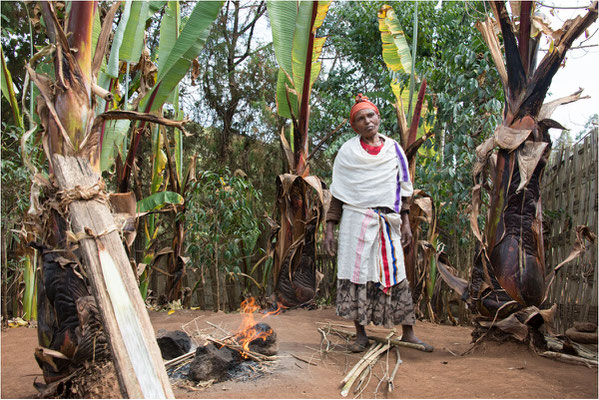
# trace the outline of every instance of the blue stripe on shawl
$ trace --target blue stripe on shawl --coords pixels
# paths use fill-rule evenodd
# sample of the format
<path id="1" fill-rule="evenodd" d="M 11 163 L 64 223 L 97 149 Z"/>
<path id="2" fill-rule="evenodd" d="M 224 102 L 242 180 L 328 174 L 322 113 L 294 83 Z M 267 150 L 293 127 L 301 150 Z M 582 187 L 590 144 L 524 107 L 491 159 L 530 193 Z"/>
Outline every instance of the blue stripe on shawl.
<path id="1" fill-rule="evenodd" d="M 393 285 L 397 283 L 396 278 L 397 280 L 397 261 L 395 255 L 395 248 L 394 248 L 392 239 L 390 234 L 389 225 L 388 221 L 384 218 L 383 217 L 388 238 L 389 238 L 389 243 L 391 248 L 391 252 L 393 263 Z"/>

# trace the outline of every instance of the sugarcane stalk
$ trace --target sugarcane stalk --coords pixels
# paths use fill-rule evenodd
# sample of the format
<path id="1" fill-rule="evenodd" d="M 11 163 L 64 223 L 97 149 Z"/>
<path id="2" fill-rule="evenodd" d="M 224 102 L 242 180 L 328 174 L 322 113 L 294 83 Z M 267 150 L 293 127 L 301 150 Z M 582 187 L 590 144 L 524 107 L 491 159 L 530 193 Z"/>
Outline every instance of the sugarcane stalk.
<path id="1" fill-rule="evenodd" d="M 411 348 L 426 352 L 430 352 L 433 350 L 428 350 L 425 346 L 421 344 L 408 342 L 396 339 L 388 339 L 381 337 L 370 335 L 366 336 L 372 340 L 382 343 L 386 343 L 388 342 L 393 345 Z M 348 331 L 331 327 L 330 330 L 332 332 L 351 337 L 353 337 L 357 335 L 353 332 Z"/>
<path id="2" fill-rule="evenodd" d="M 390 348 L 390 344 L 385 344 L 377 350 L 371 353 L 368 358 L 363 361 L 357 369 L 355 373 L 352 375 L 344 386 L 341 392 L 341 397 L 347 397 L 348 394 L 351 387 L 358 377 L 361 372 L 367 367 L 374 364 L 382 354 Z"/>
<path id="3" fill-rule="evenodd" d="M 373 353 L 382 347 L 382 345 L 380 344 L 373 344 L 369 349 L 363 356 L 354 366 L 348 373 L 341 382 L 341 385 L 345 384 L 358 369 L 363 362 Z"/>
<path id="4" fill-rule="evenodd" d="M 357 383 L 353 393 L 355 394 L 359 392 L 362 387 L 364 383 L 366 378 L 372 369 L 370 366 L 369 368 L 365 368 L 358 378 L 358 382 Z"/>
<path id="5" fill-rule="evenodd" d="M 403 362 L 400 356 L 400 354 L 399 350 L 395 345 L 394 347 L 397 357 L 395 366 L 390 377 L 389 376 L 388 385 L 388 392 L 392 392 L 394 389 L 394 384 L 393 382 L 396 375 L 398 371 L 399 367 L 402 363 Z"/>

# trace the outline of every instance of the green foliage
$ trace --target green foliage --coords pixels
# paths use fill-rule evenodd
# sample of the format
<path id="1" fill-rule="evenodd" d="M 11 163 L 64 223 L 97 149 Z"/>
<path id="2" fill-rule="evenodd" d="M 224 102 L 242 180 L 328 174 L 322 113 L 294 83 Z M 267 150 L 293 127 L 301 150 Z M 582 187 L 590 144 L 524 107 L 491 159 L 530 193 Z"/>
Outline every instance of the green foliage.
<path id="1" fill-rule="evenodd" d="M 500 120 L 503 97 L 502 87 L 488 50 L 474 24 L 476 19 L 485 16 L 483 3 L 443 2 L 439 9 L 436 2 L 419 2 L 418 44 L 415 70 L 420 79 L 426 78 L 428 82 L 426 99 L 429 109 L 420 124 L 432 124 L 436 136 L 425 143 L 417 160 L 415 186 L 431 195 L 439 212 L 440 241 L 445 242 L 448 236 L 459 235 L 461 243 L 469 240 L 469 235 L 458 234 L 469 231 L 466 209 L 470 201 L 472 163 L 476 146 L 491 135 Z M 393 101 L 393 94 L 389 87 L 391 79 L 381 55 L 382 46 L 377 21 L 377 11 L 384 3 L 392 6 L 409 44 L 413 40 L 414 2 L 335 2 L 323 27 L 332 44 L 326 50 L 325 57 L 334 59 L 333 65 L 325 71 L 326 77 L 314 87 L 320 102 L 312 111 L 312 119 L 320 132 L 326 133 L 343 118 L 348 118 L 354 95 L 360 92 L 370 97 L 380 109 L 382 118 L 381 131 L 396 138 L 398 130 Z M 340 145 L 354 134 L 348 125 L 328 147 L 323 155 L 333 158 Z M 404 87 L 408 86 L 409 75 L 400 75 Z M 330 176 L 330 170 L 322 172 L 322 176 Z M 436 106 L 436 113 L 430 112 Z"/>
<path id="2" fill-rule="evenodd" d="M 255 250 L 256 242 L 260 234 L 259 219 L 257 212 L 262 198 L 261 193 L 245 178 L 232 174 L 226 169 L 219 172 L 211 171 L 203 171 L 196 181 L 192 183 L 186 200 L 187 210 L 185 223 L 187 232 L 187 253 L 192 259 L 191 265 L 196 268 L 212 267 L 216 264 L 219 271 L 237 279 L 240 273 L 249 273 L 244 264 L 248 263 Z"/>
<path id="3" fill-rule="evenodd" d="M 29 207 L 29 191 L 31 183 L 31 175 L 29 170 L 25 166 L 22 160 L 20 150 L 20 142 L 23 130 L 15 126 L 11 126 L 2 121 L 2 156 L 0 161 L 1 169 L 2 195 L 2 224 L 3 234 L 12 235 L 14 233 L 3 231 L 9 227 L 20 225 L 22 217 Z M 38 147 L 31 143 L 26 143 L 26 151 L 33 155 L 32 160 L 35 165 L 39 163 L 40 152 Z"/>
<path id="4" fill-rule="evenodd" d="M 174 192 L 166 191 L 161 192 L 155 193 L 137 202 L 136 210 L 138 213 L 142 213 L 157 210 L 163 207 L 168 204 L 183 204 L 183 197 L 179 194 Z"/>
<path id="5" fill-rule="evenodd" d="M 8 281 L 2 283 L 8 287 L 20 288 L 21 282 L 24 283 L 24 291 L 16 290 L 13 298 L 3 298 L 4 302 L 13 302 L 13 315 L 22 312 L 21 316 L 25 319 L 36 319 L 36 287 L 34 278 L 37 267 L 37 261 L 34 255 L 35 253 L 27 248 L 27 243 L 22 242 L 23 238 L 17 233 L 21 227 L 29 205 L 29 195 L 31 183 L 31 174 L 22 161 L 20 151 L 20 139 L 23 133 L 23 129 L 2 122 L 2 156 L 0 160 L 2 196 L 1 205 L 1 230 L 3 246 L 2 251 L 7 253 L 2 257 L 2 269 L 7 268 L 6 277 Z M 39 147 L 26 143 L 26 151 L 32 156 L 31 161 L 35 167 L 39 167 L 40 154 Z M 21 312 L 18 306 L 22 301 L 23 308 Z"/>

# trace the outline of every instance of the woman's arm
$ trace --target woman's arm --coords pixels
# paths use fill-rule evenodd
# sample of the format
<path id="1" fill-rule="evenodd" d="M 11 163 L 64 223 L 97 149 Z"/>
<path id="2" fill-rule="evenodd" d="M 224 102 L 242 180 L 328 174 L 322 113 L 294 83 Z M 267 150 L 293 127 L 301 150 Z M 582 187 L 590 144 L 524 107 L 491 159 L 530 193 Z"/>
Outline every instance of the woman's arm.
<path id="1" fill-rule="evenodd" d="M 335 230 L 335 226 L 339 221 L 341 217 L 342 211 L 342 207 L 343 203 L 339 199 L 332 197 L 330 205 L 326 217 L 326 225 L 324 245 L 324 249 L 329 255 L 334 256 L 336 252 L 337 246 L 334 230 Z"/>
<path id="2" fill-rule="evenodd" d="M 412 234 L 409 219 L 409 201 L 410 199 L 406 197 L 402 197 L 402 207 L 400 212 L 402 221 L 401 228 L 401 241 L 402 247 L 409 247 L 412 243 L 413 237 L 412 239 Z"/>

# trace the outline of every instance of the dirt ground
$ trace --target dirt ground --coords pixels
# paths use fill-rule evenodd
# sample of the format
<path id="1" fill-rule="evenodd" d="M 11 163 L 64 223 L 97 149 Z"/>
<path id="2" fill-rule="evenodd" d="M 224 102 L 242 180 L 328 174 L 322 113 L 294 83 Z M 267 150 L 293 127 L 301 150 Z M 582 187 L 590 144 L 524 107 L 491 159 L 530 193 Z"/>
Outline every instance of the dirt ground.
<path id="1" fill-rule="evenodd" d="M 537 356 L 525 346 L 512 343 L 483 343 L 466 356 L 459 355 L 470 347 L 470 328 L 418 322 L 416 326 L 417 336 L 436 347 L 433 353 L 427 353 L 407 348 L 401 348 L 402 364 L 395 379 L 395 390 L 388 394 L 384 385 L 377 386 L 384 373 L 385 362 L 381 361 L 377 364 L 370 382 L 362 397 L 369 398 L 598 398 L 598 372 L 596 368 L 568 364 Z M 321 339 L 316 322 L 348 323 L 335 315 L 331 307 L 317 310 L 295 310 L 268 317 L 264 320 L 272 326 L 277 334 L 280 346 L 278 359 L 265 376 L 244 382 L 227 382 L 217 383 L 205 389 L 191 389 L 174 384 L 173 388 L 176 398 L 340 398 L 339 382 L 360 356 L 342 353 L 342 345 L 324 357 L 318 351 Z M 31 398 L 37 396 L 33 385 L 34 379 L 42 380 L 40 371 L 32 355 L 37 344 L 36 329 L 20 327 L 3 330 L 1 336 L 1 398 Z M 165 312 L 151 312 L 150 316 L 155 329 L 175 330 L 192 321 L 187 327 L 194 331 L 198 329 L 211 329 L 206 320 L 232 332 L 239 326 L 242 317 L 238 314 L 213 313 L 201 311 L 180 310 L 170 315 Z M 369 326 L 368 333 L 385 336 L 390 330 Z M 314 366 L 295 359 L 291 354 L 313 360 Z M 343 345 L 341 338 L 333 337 L 332 341 Z M 395 359 L 393 355 L 389 361 L 391 370 Z"/>

